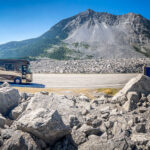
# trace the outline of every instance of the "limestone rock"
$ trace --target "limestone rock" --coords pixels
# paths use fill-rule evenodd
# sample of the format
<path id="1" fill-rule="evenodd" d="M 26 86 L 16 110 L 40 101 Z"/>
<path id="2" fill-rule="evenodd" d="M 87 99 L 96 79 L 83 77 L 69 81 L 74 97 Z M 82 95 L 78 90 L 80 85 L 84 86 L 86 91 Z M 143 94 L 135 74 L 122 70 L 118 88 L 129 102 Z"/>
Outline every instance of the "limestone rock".
<path id="1" fill-rule="evenodd" d="M 142 124 L 137 124 L 136 128 L 136 132 L 141 133 L 146 133 L 146 124 L 140 123 Z"/>
<path id="2" fill-rule="evenodd" d="M 78 126 L 80 123 L 77 117 L 73 115 L 71 115 L 69 116 L 70 122 L 70 127 L 73 128 L 74 126 Z"/>
<path id="3" fill-rule="evenodd" d="M 91 139 L 79 146 L 79 150 L 115 150 L 113 149 L 120 150 L 127 150 L 128 148 L 128 144 L 125 139 L 117 139 L 105 140 L 101 140 L 101 138 L 100 138 L 94 137 L 96 138 Z"/>
<path id="4" fill-rule="evenodd" d="M 123 108 L 127 111 L 131 111 L 137 108 L 137 103 L 138 103 L 140 99 L 138 93 L 136 92 L 128 92 L 127 97 L 128 101 L 126 101 L 126 102 L 123 106 Z"/>
<path id="5" fill-rule="evenodd" d="M 4 117 L 0 114 L 0 128 L 3 128 L 6 122 L 6 118 Z"/>
<path id="6" fill-rule="evenodd" d="M 1 112 L 4 116 L 5 115 L 12 109 L 18 105 L 20 101 L 20 97 L 19 93 L 17 89 L 15 89 L 8 87 L 3 87 L 5 88 L 0 88 L 0 114 Z"/>
<path id="7" fill-rule="evenodd" d="M 91 101 L 89 99 L 89 98 L 84 95 L 80 95 L 82 96 L 79 96 L 79 100 L 87 102 Z"/>
<path id="8" fill-rule="evenodd" d="M 85 133 L 87 136 L 92 135 L 97 135 L 101 134 L 101 132 L 99 128 L 94 128 L 91 126 L 89 126 L 85 124 L 83 124 L 78 130 L 81 132 Z"/>
<path id="9" fill-rule="evenodd" d="M 3 140 L 0 136 L 0 148 L 3 144 Z"/>
<path id="10" fill-rule="evenodd" d="M 77 150 L 78 149 L 74 142 L 72 140 L 71 136 L 69 135 L 63 138 L 55 144 L 52 148 L 52 150 Z M 45 149 L 47 150 L 51 150 L 51 148 L 47 148 L 49 149 Z"/>
<path id="11" fill-rule="evenodd" d="M 5 82 L 1 85 L 0 86 L 1 88 L 6 87 L 10 87 L 9 83 L 7 82 Z"/>
<path id="12" fill-rule="evenodd" d="M 24 92 L 23 91 L 20 95 L 22 99 L 27 100 L 28 96 L 28 94 Z"/>
<path id="13" fill-rule="evenodd" d="M 137 133 L 135 135 L 134 133 L 131 137 L 131 141 L 132 141 L 136 144 L 146 144 L 149 140 L 150 142 L 150 135 L 149 134 Z"/>
<path id="14" fill-rule="evenodd" d="M 102 123 L 102 120 L 98 119 L 96 119 L 92 122 L 92 126 L 95 128 L 99 127 Z"/>
<path id="15" fill-rule="evenodd" d="M 37 145 L 33 139 L 30 135 L 30 134 L 22 132 L 23 131 L 16 130 L 18 131 L 16 131 L 13 133 L 11 138 L 5 141 L 3 145 L 2 150 L 26 150 L 24 149 L 31 150 L 40 150 L 40 149 Z"/>
<path id="16" fill-rule="evenodd" d="M 142 93 L 146 93 L 150 92 L 150 78 L 144 75 L 138 75 L 138 76 L 130 80 L 121 91 L 120 91 L 113 97 L 112 101 L 125 101 L 127 100 L 126 95 L 127 97 L 128 92 L 136 92 L 140 95 Z"/>
<path id="17" fill-rule="evenodd" d="M 21 113 L 25 110 L 29 102 L 28 101 L 24 101 L 26 102 L 23 102 L 12 110 L 9 116 L 11 117 L 9 118 L 13 118 L 11 119 L 16 120 Z"/>
<path id="18" fill-rule="evenodd" d="M 85 142 L 86 140 L 86 134 L 78 130 L 72 130 L 72 133 L 71 133 L 73 140 L 75 143 L 75 144 L 79 145 Z"/>
<path id="19" fill-rule="evenodd" d="M 108 106 L 105 107 L 100 110 L 102 114 L 107 113 L 111 112 L 110 111 L 110 107 Z"/>
<path id="20" fill-rule="evenodd" d="M 70 129 L 64 124 L 61 117 L 57 111 L 58 110 L 52 110 L 41 108 L 35 110 L 34 109 L 30 111 L 31 110 L 26 111 L 25 115 L 22 116 L 17 122 L 17 128 L 25 132 L 31 133 L 37 137 L 43 140 L 51 145 L 52 145 L 58 140 L 66 135 L 70 133 Z"/>
<path id="21" fill-rule="evenodd" d="M 1 136 L 3 139 L 7 139 L 11 138 L 14 132 L 14 129 L 5 129 L 1 130 Z"/>
<path id="22" fill-rule="evenodd" d="M 31 98 L 25 112 L 21 115 L 20 117 L 27 113 L 26 112 L 26 111 L 30 110 L 34 112 L 34 110 L 41 108 L 51 110 L 57 110 L 62 119 L 64 123 L 65 124 L 69 126 L 70 124 L 70 120 L 69 116 L 72 115 L 78 119 L 80 121 L 78 122 L 83 122 L 83 118 L 81 114 L 81 113 L 78 108 L 74 106 L 74 102 L 72 100 L 68 100 L 64 95 L 54 95 L 56 94 L 48 95 L 44 95 L 40 93 L 36 93 L 34 97 Z"/>

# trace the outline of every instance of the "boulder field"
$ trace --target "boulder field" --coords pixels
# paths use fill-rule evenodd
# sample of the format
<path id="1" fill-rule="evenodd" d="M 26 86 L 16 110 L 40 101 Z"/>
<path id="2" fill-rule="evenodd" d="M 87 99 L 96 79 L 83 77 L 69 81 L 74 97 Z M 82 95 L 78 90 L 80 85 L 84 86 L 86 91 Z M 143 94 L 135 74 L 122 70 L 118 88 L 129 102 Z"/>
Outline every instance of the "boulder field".
<path id="1" fill-rule="evenodd" d="M 33 61 L 31 61 L 31 69 L 33 73 L 91 73 L 89 74 L 98 73 L 137 73 L 142 73 L 143 71 L 143 66 L 144 64 L 148 66 L 150 66 L 150 59 L 148 58 L 121 58 L 123 59 L 116 58 L 118 59 L 95 59 L 71 60 L 61 60 L 44 59 L 40 59 Z"/>
<path id="2" fill-rule="evenodd" d="M 150 78 L 143 75 L 138 75 L 138 76 L 130 80 L 123 89 L 118 92 L 114 97 L 104 94 L 100 94 L 93 99 L 88 98 L 84 95 L 60 95 L 46 92 L 42 92 L 33 94 L 25 93 L 20 93 L 15 89 L 10 87 L 6 83 L 0 87 L 0 150 L 146 150 L 150 149 Z"/>

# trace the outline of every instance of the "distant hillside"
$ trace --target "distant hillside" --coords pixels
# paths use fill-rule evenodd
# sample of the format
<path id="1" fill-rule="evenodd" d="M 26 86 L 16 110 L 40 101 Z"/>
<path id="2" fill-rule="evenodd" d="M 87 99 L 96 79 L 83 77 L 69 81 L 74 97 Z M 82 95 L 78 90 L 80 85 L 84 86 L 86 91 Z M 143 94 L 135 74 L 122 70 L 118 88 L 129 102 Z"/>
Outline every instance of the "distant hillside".
<path id="1" fill-rule="evenodd" d="M 61 60 L 62 59 L 70 59 L 105 58 L 124 58 L 141 57 L 150 56 L 150 20 L 147 19 L 138 14 L 130 13 L 123 15 L 114 15 L 106 13 L 101 13 L 88 9 L 88 10 L 79 14 L 69 18 L 61 21 L 52 27 L 49 31 L 45 33 L 41 36 L 37 38 L 22 41 L 18 42 L 11 42 L 1 45 L 0 46 L 0 58 L 15 58 L 38 57 L 47 57 Z"/>

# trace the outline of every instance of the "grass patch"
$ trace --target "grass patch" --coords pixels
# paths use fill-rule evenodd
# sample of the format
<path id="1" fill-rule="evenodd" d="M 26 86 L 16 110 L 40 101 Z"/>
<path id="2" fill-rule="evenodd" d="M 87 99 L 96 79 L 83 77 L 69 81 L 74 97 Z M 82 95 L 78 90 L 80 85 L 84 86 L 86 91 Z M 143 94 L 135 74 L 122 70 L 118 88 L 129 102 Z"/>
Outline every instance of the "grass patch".
<path id="1" fill-rule="evenodd" d="M 45 54 L 49 57 L 49 58 L 61 60 L 67 60 L 71 58 L 69 55 L 71 55 L 73 53 L 72 50 L 69 49 L 69 48 L 61 46 L 61 47 L 56 48 L 53 52 Z"/>
<path id="2" fill-rule="evenodd" d="M 96 90 L 98 91 L 96 92 L 102 92 L 109 95 L 113 96 L 122 89 L 117 88 L 119 89 L 115 88 L 101 88 Z"/>
<path id="3" fill-rule="evenodd" d="M 146 48 L 145 47 L 146 52 L 141 51 L 141 48 L 138 46 L 133 45 L 133 47 L 135 50 L 136 51 L 146 56 L 146 57 L 150 57 L 150 54 Z"/>
<path id="4" fill-rule="evenodd" d="M 95 93 L 97 89 L 88 89 L 82 88 L 76 89 L 72 89 L 56 88 L 36 88 L 20 87 L 16 87 L 14 88 L 18 89 L 19 92 L 33 93 L 33 94 L 38 92 L 42 92 L 45 91 L 50 93 L 63 94 L 79 95 L 83 94 L 84 95 L 91 99 L 92 99 L 94 98 L 93 93 L 94 91 Z"/>
<path id="5" fill-rule="evenodd" d="M 107 88 L 93 89 L 80 88 L 76 89 L 72 89 L 56 88 L 36 88 L 20 87 L 14 87 L 20 91 L 18 92 L 34 93 L 32 94 L 39 92 L 46 91 L 50 93 L 62 94 L 66 95 L 70 94 L 68 95 L 73 95 L 77 96 L 78 95 L 82 95 L 82 94 L 86 96 L 91 99 L 91 100 L 95 98 L 95 93 L 99 93 L 102 92 L 112 96 L 116 94 L 120 89 L 111 88 Z"/>

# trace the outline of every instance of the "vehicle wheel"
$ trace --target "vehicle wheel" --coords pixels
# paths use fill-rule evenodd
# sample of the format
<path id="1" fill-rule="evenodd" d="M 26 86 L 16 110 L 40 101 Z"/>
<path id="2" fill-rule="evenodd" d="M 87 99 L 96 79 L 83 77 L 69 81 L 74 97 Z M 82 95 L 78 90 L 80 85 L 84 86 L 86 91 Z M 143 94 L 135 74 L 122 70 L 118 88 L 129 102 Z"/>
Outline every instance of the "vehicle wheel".
<path id="1" fill-rule="evenodd" d="M 21 79 L 19 78 L 15 78 L 14 81 L 15 84 L 21 84 Z"/>

